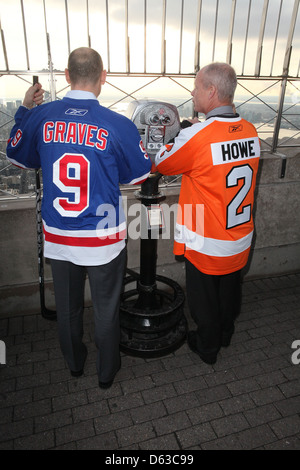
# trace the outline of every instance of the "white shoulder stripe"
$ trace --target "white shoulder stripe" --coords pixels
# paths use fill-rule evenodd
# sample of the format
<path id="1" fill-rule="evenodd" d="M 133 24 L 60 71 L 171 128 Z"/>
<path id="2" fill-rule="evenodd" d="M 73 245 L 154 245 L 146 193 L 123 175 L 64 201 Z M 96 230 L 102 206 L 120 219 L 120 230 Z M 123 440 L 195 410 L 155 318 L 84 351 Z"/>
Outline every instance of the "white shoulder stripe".
<path id="1" fill-rule="evenodd" d="M 203 122 L 196 123 L 189 127 L 182 129 L 176 138 L 172 147 L 169 151 L 166 146 L 161 147 L 155 158 L 155 162 L 156 166 L 158 165 L 177 151 L 191 139 L 199 132 L 207 127 L 217 120 L 220 121 L 228 121 L 228 118 L 219 118 L 211 118 Z M 239 116 L 238 118 L 230 119 L 230 122 L 237 122 L 241 120 Z"/>

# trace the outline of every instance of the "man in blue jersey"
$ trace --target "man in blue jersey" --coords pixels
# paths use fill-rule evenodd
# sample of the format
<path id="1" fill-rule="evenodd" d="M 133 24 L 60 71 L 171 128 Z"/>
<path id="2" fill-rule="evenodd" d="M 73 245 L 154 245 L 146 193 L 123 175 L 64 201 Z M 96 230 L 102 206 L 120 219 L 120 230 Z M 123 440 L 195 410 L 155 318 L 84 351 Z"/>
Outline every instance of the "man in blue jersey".
<path id="1" fill-rule="evenodd" d="M 44 254 L 51 262 L 55 294 L 59 337 L 61 348 L 72 375 L 76 377 L 82 375 L 87 354 L 87 349 L 83 342 L 83 314 L 85 277 L 87 272 L 90 285 L 95 317 L 95 339 L 98 350 L 97 357 L 97 369 L 100 388 L 110 387 L 120 366 L 119 342 L 120 338 L 119 311 L 119 301 L 126 261 L 126 224 L 119 184 L 139 184 L 147 178 L 151 169 L 151 162 L 143 147 L 137 128 L 129 119 L 101 106 L 97 99 L 107 76 L 100 55 L 92 48 L 78 48 L 70 54 L 65 75 L 71 89 L 62 100 L 34 107 L 42 102 L 43 91 L 40 84 L 30 87 L 25 96 L 22 106 L 17 111 L 7 150 L 8 160 L 23 168 L 42 168 L 44 188 L 42 207 L 44 238 Z"/>

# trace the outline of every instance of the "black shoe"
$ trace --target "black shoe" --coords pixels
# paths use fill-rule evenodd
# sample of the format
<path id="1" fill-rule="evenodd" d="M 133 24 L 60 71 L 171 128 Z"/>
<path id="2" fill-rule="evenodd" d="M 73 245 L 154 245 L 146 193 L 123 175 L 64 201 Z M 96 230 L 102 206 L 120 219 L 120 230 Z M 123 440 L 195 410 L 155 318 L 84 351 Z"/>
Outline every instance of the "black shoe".
<path id="1" fill-rule="evenodd" d="M 198 334 L 194 331 L 190 331 L 192 332 L 188 332 L 187 341 L 188 345 L 192 351 L 198 355 L 201 359 L 204 362 L 211 365 L 216 363 L 217 359 L 217 355 L 214 355 L 210 354 L 206 355 L 202 353 L 198 350 L 196 345 L 197 343 L 197 339 L 196 334 Z"/>
<path id="2" fill-rule="evenodd" d="M 222 338 L 221 345 L 223 347 L 229 347 L 231 342 L 231 337 L 229 338 Z"/>
<path id="3" fill-rule="evenodd" d="M 78 371 L 74 371 L 70 370 L 72 376 L 74 377 L 78 377 L 82 376 L 84 371 L 84 367 Z M 85 346 L 86 352 L 84 360 L 83 365 L 84 366 L 87 358 L 87 350 Z"/>
<path id="4" fill-rule="evenodd" d="M 98 383 L 100 388 L 103 389 L 107 389 L 111 387 L 117 374 L 121 367 L 121 363 L 116 373 L 112 379 L 111 380 L 107 382 L 103 382 L 99 381 Z"/>
<path id="5" fill-rule="evenodd" d="M 112 380 L 107 382 L 103 382 L 99 381 L 99 387 L 102 389 L 107 389 L 111 387 L 114 381 L 114 377 Z"/>
<path id="6" fill-rule="evenodd" d="M 231 342 L 232 337 L 234 332 L 234 327 L 230 332 L 229 334 L 224 332 L 222 333 L 221 342 L 221 346 L 224 347 L 229 347 Z"/>
<path id="7" fill-rule="evenodd" d="M 75 377 L 79 377 L 83 375 L 84 369 L 82 369 L 78 371 L 72 371 L 72 370 L 70 371 L 72 376 Z"/>

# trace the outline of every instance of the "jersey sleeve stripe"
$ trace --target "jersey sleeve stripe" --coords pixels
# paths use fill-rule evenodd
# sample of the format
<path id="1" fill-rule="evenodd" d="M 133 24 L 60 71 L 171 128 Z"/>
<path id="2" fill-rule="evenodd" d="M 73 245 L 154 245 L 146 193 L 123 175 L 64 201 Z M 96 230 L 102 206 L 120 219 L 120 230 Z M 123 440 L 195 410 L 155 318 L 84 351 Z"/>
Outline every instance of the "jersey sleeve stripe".
<path id="1" fill-rule="evenodd" d="M 22 169 L 33 169 L 35 168 L 31 168 L 27 167 L 24 165 L 20 163 L 14 159 L 12 158 L 8 158 L 7 156 L 8 161 L 14 165 L 15 166 Z"/>
<path id="2" fill-rule="evenodd" d="M 147 173 L 139 177 L 134 179 L 127 183 L 124 184 L 127 184 L 133 185 L 140 184 L 145 181 L 148 177 L 150 173 L 150 172 Z"/>

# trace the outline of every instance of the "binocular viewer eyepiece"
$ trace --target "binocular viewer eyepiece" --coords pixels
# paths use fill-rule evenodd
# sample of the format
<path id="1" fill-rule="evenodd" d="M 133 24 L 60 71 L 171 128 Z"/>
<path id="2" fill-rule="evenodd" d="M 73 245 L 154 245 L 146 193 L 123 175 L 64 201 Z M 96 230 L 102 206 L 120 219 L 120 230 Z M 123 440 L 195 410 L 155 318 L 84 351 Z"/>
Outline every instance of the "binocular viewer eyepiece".
<path id="1" fill-rule="evenodd" d="M 179 114 L 176 106 L 168 103 L 148 100 L 136 100 L 129 104 L 126 114 L 127 117 L 132 120 L 137 127 L 146 150 L 153 162 L 156 154 L 162 146 L 166 144 L 178 134 L 180 130 L 180 123 Z"/>

